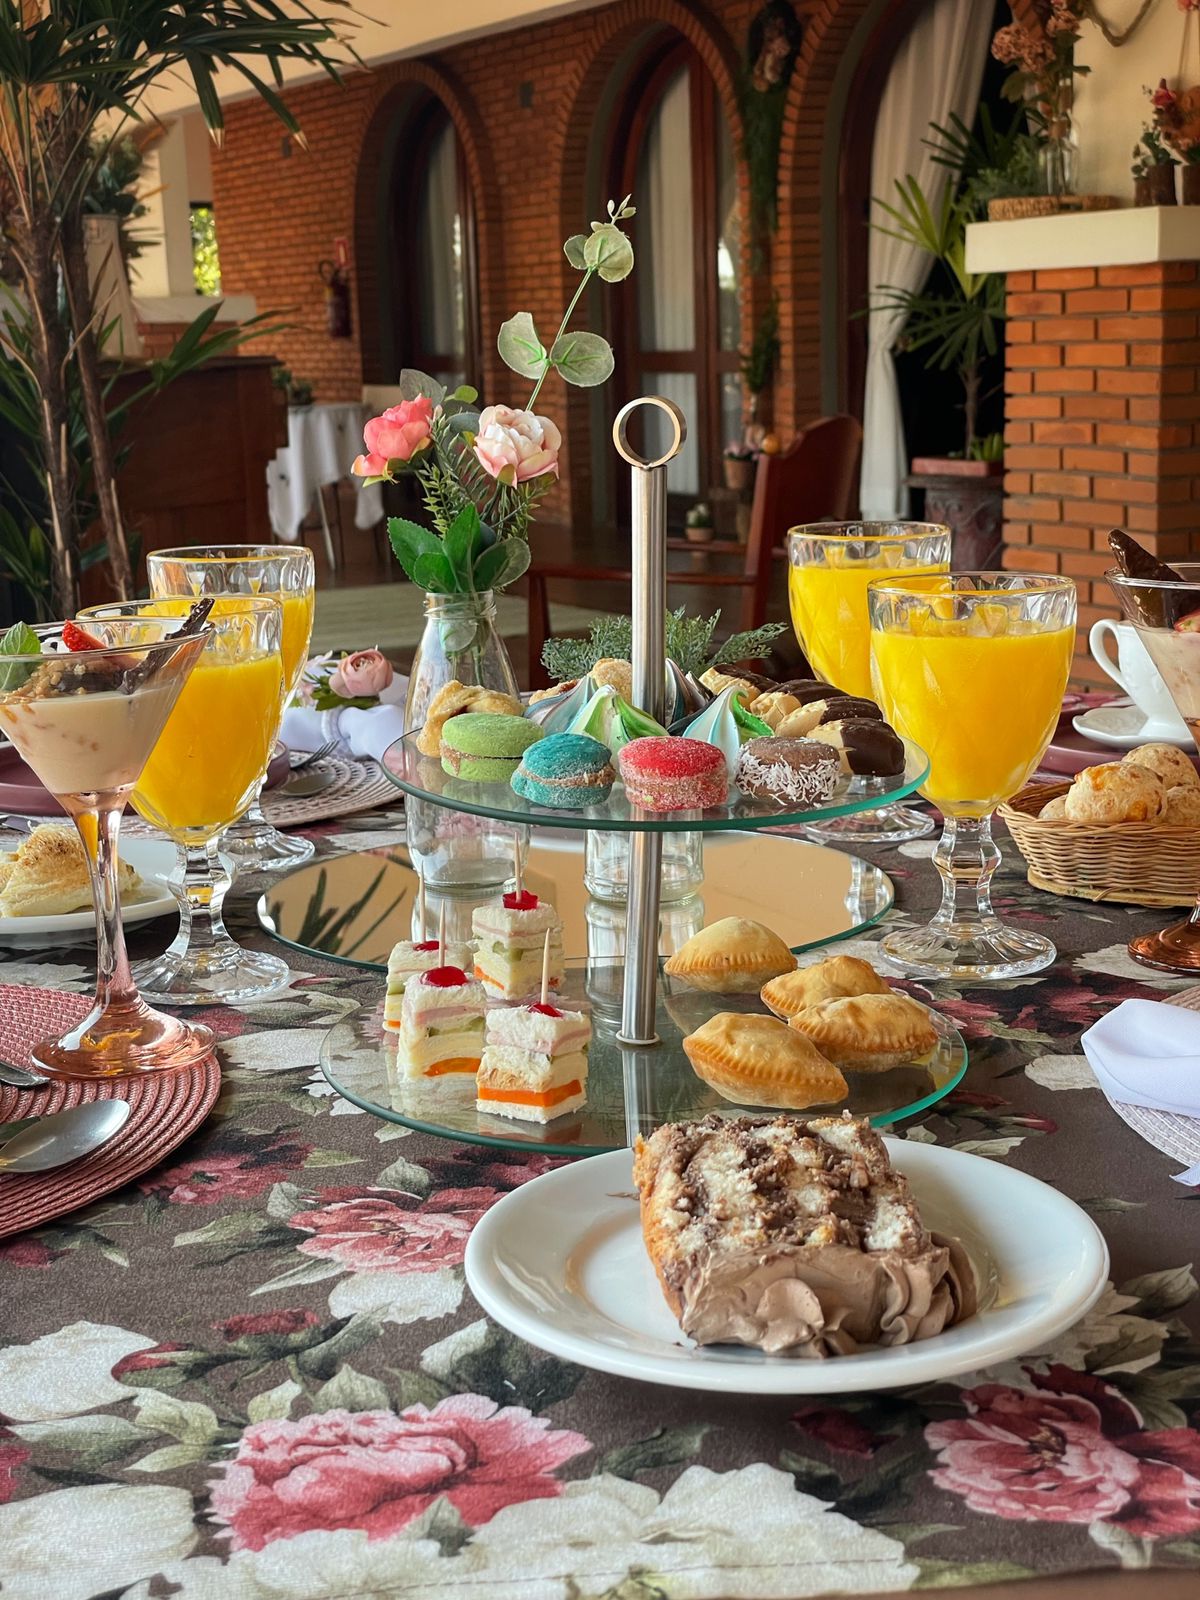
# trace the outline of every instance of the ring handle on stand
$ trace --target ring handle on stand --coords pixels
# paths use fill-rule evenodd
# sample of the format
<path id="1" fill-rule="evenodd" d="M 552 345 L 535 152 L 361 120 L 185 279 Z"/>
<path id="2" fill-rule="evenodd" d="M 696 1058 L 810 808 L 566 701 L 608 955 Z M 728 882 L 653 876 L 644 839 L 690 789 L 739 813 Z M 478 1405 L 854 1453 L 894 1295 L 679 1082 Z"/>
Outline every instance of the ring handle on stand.
<path id="1" fill-rule="evenodd" d="M 632 466 L 647 471 L 663 467 L 680 453 L 687 438 L 687 424 L 684 414 L 674 402 L 662 396 L 644 396 L 626 403 L 617 414 L 613 424 L 612 434 L 615 448 L 625 461 Z M 673 436 L 667 449 L 662 455 L 652 460 L 643 459 L 629 444 L 626 431 L 628 420 L 634 411 L 641 407 L 655 407 L 666 415 L 672 427 Z"/>

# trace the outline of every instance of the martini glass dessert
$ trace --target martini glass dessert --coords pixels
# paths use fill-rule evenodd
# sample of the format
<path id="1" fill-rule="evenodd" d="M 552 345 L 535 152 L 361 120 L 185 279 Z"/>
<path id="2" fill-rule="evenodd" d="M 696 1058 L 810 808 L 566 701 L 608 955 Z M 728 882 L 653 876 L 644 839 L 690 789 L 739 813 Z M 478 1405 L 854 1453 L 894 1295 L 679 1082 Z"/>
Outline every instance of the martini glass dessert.
<path id="1" fill-rule="evenodd" d="M 1200 563 L 1180 563 L 1168 568 L 1126 536 L 1114 533 L 1109 540 L 1121 566 L 1106 575 L 1120 602 L 1125 618 L 1135 627 L 1196 743 L 1200 748 Z M 1189 917 L 1158 932 L 1137 936 L 1128 943 L 1129 955 L 1137 962 L 1162 971 L 1186 973 L 1200 970 L 1200 884 L 1196 904 Z"/>
<path id="2" fill-rule="evenodd" d="M 204 605 L 183 621 L 179 617 L 108 630 L 108 648 L 73 621 L 33 630 L 19 623 L 0 642 L 0 728 L 76 824 L 90 866 L 97 925 L 97 990 L 94 1009 L 62 1038 L 42 1042 L 32 1052 L 33 1063 L 51 1076 L 70 1078 L 114 1078 L 189 1066 L 206 1056 L 214 1045 L 212 1032 L 154 1011 L 142 1000 L 131 977 L 125 945 L 118 888 L 118 840 L 122 811 L 207 640 Z"/>

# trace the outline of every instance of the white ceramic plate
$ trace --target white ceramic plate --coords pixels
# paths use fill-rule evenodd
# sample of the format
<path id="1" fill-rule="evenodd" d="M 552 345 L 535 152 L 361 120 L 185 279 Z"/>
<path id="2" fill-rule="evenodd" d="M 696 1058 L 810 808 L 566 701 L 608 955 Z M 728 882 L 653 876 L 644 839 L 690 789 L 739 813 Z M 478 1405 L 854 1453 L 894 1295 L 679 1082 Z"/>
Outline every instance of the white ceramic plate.
<path id="1" fill-rule="evenodd" d="M 978 1315 L 927 1341 L 827 1360 L 790 1360 L 732 1346 L 698 1348 L 685 1338 L 664 1300 L 643 1243 L 629 1150 L 592 1157 L 552 1171 L 512 1191 L 488 1211 L 472 1232 L 466 1252 L 467 1284 L 485 1312 L 519 1337 L 561 1358 L 624 1377 L 692 1389 L 761 1394 L 814 1394 L 873 1390 L 942 1380 L 1041 1348 L 1086 1313 L 1106 1283 L 1109 1261 L 1105 1240 L 1089 1217 L 1071 1201 L 1030 1176 L 979 1156 L 888 1138 L 893 1164 L 908 1175 L 927 1227 L 960 1238 L 971 1257 L 981 1292 Z"/>
<path id="2" fill-rule="evenodd" d="M 176 901 L 167 884 L 176 862 L 176 846 L 168 840 L 130 837 L 121 841 L 121 855 L 142 876 L 143 884 L 136 894 L 123 902 L 123 921 L 129 925 L 176 911 Z M 94 934 L 94 911 L 89 909 L 52 916 L 0 917 L 0 941 L 5 943 L 48 942 L 52 936 L 67 934 L 80 935 Z M 0 833 L 0 851 L 14 852 L 22 841 L 20 835 Z"/>
<path id="3" fill-rule="evenodd" d="M 1147 732 L 1145 715 L 1137 706 L 1130 704 L 1114 704 L 1095 708 L 1073 717 L 1072 724 L 1076 732 L 1100 744 L 1119 749 L 1132 749 L 1143 743 L 1153 742 L 1173 744 L 1190 751 L 1196 747 L 1185 731 L 1179 733 L 1154 731 Z"/>

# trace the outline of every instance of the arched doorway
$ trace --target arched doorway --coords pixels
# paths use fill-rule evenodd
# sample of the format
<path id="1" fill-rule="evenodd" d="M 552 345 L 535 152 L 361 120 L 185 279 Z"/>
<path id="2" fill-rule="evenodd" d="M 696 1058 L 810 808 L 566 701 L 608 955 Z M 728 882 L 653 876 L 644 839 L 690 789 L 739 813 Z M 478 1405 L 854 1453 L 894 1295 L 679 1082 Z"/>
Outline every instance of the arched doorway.
<path id="1" fill-rule="evenodd" d="M 673 34 L 653 41 L 629 68 L 618 91 L 608 141 L 609 190 L 616 196 L 632 192 L 639 213 L 632 224 L 637 270 L 610 302 L 619 402 L 650 391 L 674 400 L 688 418 L 689 440 L 667 474 L 673 521 L 681 521 L 686 508 L 720 480 L 721 449 L 742 430 L 743 394 L 740 373 L 740 252 L 738 193 L 733 138 L 712 77 L 692 44 Z M 648 436 L 643 447 L 654 453 L 661 445 Z"/>

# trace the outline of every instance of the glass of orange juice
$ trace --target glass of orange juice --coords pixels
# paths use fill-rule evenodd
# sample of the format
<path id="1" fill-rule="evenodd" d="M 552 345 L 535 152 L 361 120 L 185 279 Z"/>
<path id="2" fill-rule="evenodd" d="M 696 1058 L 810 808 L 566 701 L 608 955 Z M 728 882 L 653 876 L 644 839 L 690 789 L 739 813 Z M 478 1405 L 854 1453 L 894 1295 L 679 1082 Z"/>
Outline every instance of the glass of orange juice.
<path id="1" fill-rule="evenodd" d="M 1024 787 L 1048 747 L 1061 710 L 1075 642 L 1076 588 L 1071 579 L 1015 571 L 876 579 L 869 587 L 873 685 L 882 708 L 896 730 L 926 751 L 931 770 L 921 792 L 942 811 L 945 827 L 933 859 L 942 878 L 942 902 L 932 921 L 922 928 L 893 932 L 882 941 L 881 952 L 907 977 L 963 980 L 1010 979 L 1038 972 L 1053 962 L 1057 951 L 1049 938 L 1004 924 L 991 908 L 990 880 L 1001 857 L 989 827 L 993 810 Z"/>
<path id="2" fill-rule="evenodd" d="M 164 549 L 147 554 L 147 568 L 151 595 L 259 595 L 277 598 L 282 609 L 282 656 L 286 704 L 294 693 L 307 661 L 314 616 L 315 576 L 312 552 L 304 546 L 221 545 Z M 312 841 L 286 836 L 265 820 L 256 790 L 244 817 L 226 831 L 220 852 L 231 859 L 240 871 L 269 871 L 291 868 L 311 858 L 315 851 Z"/>
<path id="3" fill-rule="evenodd" d="M 870 638 L 867 591 L 872 580 L 898 573 L 948 573 L 951 553 L 951 532 L 945 524 L 893 521 L 806 524 L 791 528 L 787 538 L 789 603 L 794 630 L 815 675 L 843 695 L 871 699 Z M 830 843 L 901 843 L 933 832 L 933 821 L 920 811 L 899 805 L 891 805 L 809 826 L 805 832 Z M 856 784 L 866 792 L 875 780 L 856 779 Z"/>
<path id="4" fill-rule="evenodd" d="M 175 704 L 129 798 L 138 814 L 177 843 L 182 871 L 171 884 L 179 904 L 180 928 L 164 955 L 135 969 L 141 991 L 173 1005 L 242 1004 L 276 993 L 290 981 L 288 964 L 276 956 L 244 949 L 231 938 L 223 924 L 222 905 L 231 880 L 217 853 L 217 839 L 246 809 L 258 791 L 270 759 L 283 710 L 282 610 L 276 597 L 218 596 L 208 619 L 211 631 L 205 648 Z M 186 616 L 193 602 L 190 596 L 100 605 L 80 613 L 86 625 L 99 627 L 116 620 Z"/>

